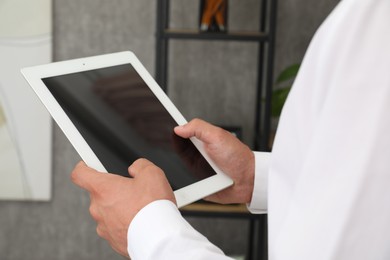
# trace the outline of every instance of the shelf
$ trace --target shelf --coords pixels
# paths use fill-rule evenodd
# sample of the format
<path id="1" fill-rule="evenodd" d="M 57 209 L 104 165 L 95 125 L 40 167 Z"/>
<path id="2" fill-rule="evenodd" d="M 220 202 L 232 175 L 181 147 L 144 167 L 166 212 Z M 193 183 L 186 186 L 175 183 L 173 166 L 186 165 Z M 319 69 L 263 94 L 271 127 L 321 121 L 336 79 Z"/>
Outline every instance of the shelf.
<path id="1" fill-rule="evenodd" d="M 167 39 L 169 38 L 174 39 L 178 39 L 201 40 L 222 40 L 245 41 L 264 42 L 270 39 L 267 33 L 260 32 L 240 31 L 216 32 L 201 32 L 195 29 L 192 30 L 188 29 L 165 29 L 160 37 Z"/>
<path id="2" fill-rule="evenodd" d="M 201 212 L 205 211 L 210 212 L 225 212 L 244 213 L 250 213 L 247 209 L 246 205 L 242 204 L 227 205 L 223 205 L 211 203 L 205 203 L 199 202 L 201 203 L 197 203 L 191 204 L 180 209 L 182 211 L 194 211 Z"/>
<path id="3" fill-rule="evenodd" d="M 237 204 L 225 205 L 212 203 L 202 202 L 197 202 L 184 207 L 180 209 L 180 210 L 183 215 L 194 216 L 208 216 L 221 217 L 219 216 L 227 217 L 240 218 L 240 217 L 244 218 L 255 219 L 259 218 L 260 215 L 254 215 L 249 212 L 245 204 Z"/>

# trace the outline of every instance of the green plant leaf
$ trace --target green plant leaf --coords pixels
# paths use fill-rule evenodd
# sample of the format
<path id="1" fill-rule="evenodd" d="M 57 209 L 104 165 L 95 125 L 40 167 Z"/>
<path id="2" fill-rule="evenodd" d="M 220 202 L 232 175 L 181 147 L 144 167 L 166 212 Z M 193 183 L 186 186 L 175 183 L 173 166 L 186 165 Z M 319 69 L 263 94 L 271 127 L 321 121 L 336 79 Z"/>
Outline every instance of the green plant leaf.
<path id="1" fill-rule="evenodd" d="M 273 92 L 271 104 L 271 113 L 272 117 L 276 117 L 280 116 L 280 114 L 284 105 L 286 99 L 288 95 L 291 88 L 291 86 L 287 86 L 289 87 L 286 87 L 274 90 Z"/>
<path id="2" fill-rule="evenodd" d="M 278 84 L 285 81 L 295 78 L 299 70 L 300 66 L 300 64 L 293 64 L 282 71 L 279 75 L 276 81 L 276 84 Z"/>

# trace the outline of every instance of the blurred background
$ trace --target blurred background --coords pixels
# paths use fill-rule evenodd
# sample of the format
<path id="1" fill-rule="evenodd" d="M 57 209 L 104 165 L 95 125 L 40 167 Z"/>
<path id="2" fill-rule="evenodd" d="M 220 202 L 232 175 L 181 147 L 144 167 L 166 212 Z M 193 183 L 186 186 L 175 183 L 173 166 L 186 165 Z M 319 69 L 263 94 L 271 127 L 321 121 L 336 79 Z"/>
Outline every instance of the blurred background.
<path id="1" fill-rule="evenodd" d="M 50 130 L 52 143 L 52 170 L 49 179 L 51 186 L 51 200 L 44 202 L 16 201 L 0 201 L 0 259 L 27 259 L 31 260 L 48 259 L 122 259 L 105 242 L 96 235 L 94 222 L 88 214 L 89 196 L 71 183 L 69 177 L 71 171 L 80 158 L 58 127 L 54 125 Z M 218 41 L 197 41 L 174 39 L 169 44 L 167 83 L 168 94 L 187 119 L 199 117 L 218 125 L 239 128 L 244 142 L 253 147 L 255 135 L 256 92 L 258 45 L 254 42 Z M 119 51 L 130 50 L 134 52 L 153 76 L 156 71 L 156 35 L 158 23 L 157 16 L 158 0 L 70 0 L 64 1 L 54 0 L 50 3 L 52 14 L 52 42 L 51 59 L 57 61 Z M 276 13 L 276 37 L 272 70 L 274 81 L 283 70 L 293 64 L 300 63 L 312 37 L 318 27 L 339 1 L 335 0 L 320 0 L 316 1 L 298 0 L 279 0 Z M 245 255 L 248 245 L 247 236 L 250 228 L 245 219 L 185 216 L 191 224 L 228 254 L 238 256 Z M 228 0 L 227 30 L 248 31 L 259 31 L 260 0 Z M 198 28 L 200 2 L 196 0 L 171 0 L 169 28 Z M 6 0 L 0 0 L 0 10 L 5 7 Z M 276 128 L 277 120 L 274 120 L 272 129 Z M 18 26 L 10 24 L 7 28 L 12 32 L 12 26 Z M 25 0 L 27 9 L 29 0 Z M 4 72 L 0 70 L 0 79 Z M 4 62 L 4 55 L 0 60 Z"/>

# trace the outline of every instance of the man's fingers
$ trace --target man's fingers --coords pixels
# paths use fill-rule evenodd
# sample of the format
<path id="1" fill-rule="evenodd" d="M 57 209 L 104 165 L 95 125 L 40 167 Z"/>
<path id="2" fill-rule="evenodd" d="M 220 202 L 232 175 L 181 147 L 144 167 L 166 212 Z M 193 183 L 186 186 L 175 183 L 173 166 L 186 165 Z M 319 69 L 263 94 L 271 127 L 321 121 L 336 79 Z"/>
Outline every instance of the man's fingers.
<path id="1" fill-rule="evenodd" d="M 71 176 L 72 182 L 79 186 L 80 187 L 88 191 L 91 191 L 94 186 L 94 182 L 95 184 L 104 174 L 97 171 L 89 167 L 82 161 L 77 164 L 72 172 Z"/>
<path id="2" fill-rule="evenodd" d="M 182 126 L 175 127 L 174 132 L 179 136 L 183 138 L 188 138 L 195 137 L 204 143 L 207 144 L 214 142 L 221 129 L 202 120 L 198 119 L 193 119 L 188 123 Z"/>

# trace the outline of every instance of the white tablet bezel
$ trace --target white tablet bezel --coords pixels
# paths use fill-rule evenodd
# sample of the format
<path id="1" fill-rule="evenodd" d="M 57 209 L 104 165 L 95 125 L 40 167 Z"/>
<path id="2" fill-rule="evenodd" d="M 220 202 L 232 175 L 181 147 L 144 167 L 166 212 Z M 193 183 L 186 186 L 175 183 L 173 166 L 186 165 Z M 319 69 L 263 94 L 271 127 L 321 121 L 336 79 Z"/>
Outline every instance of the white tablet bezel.
<path id="1" fill-rule="evenodd" d="M 160 87 L 132 52 L 128 51 L 58 62 L 21 69 L 23 75 L 61 129 L 84 161 L 89 166 L 101 172 L 108 172 L 88 144 L 48 89 L 41 79 L 45 78 L 97 69 L 126 64 L 131 64 L 147 85 L 179 125 L 187 123 L 186 119 L 182 115 Z M 215 171 L 217 173 L 210 177 L 174 191 L 178 207 L 182 207 L 223 189 L 233 184 L 233 181 L 218 168 L 211 160 L 206 153 L 201 142 L 195 138 L 191 138 L 191 140 Z"/>

